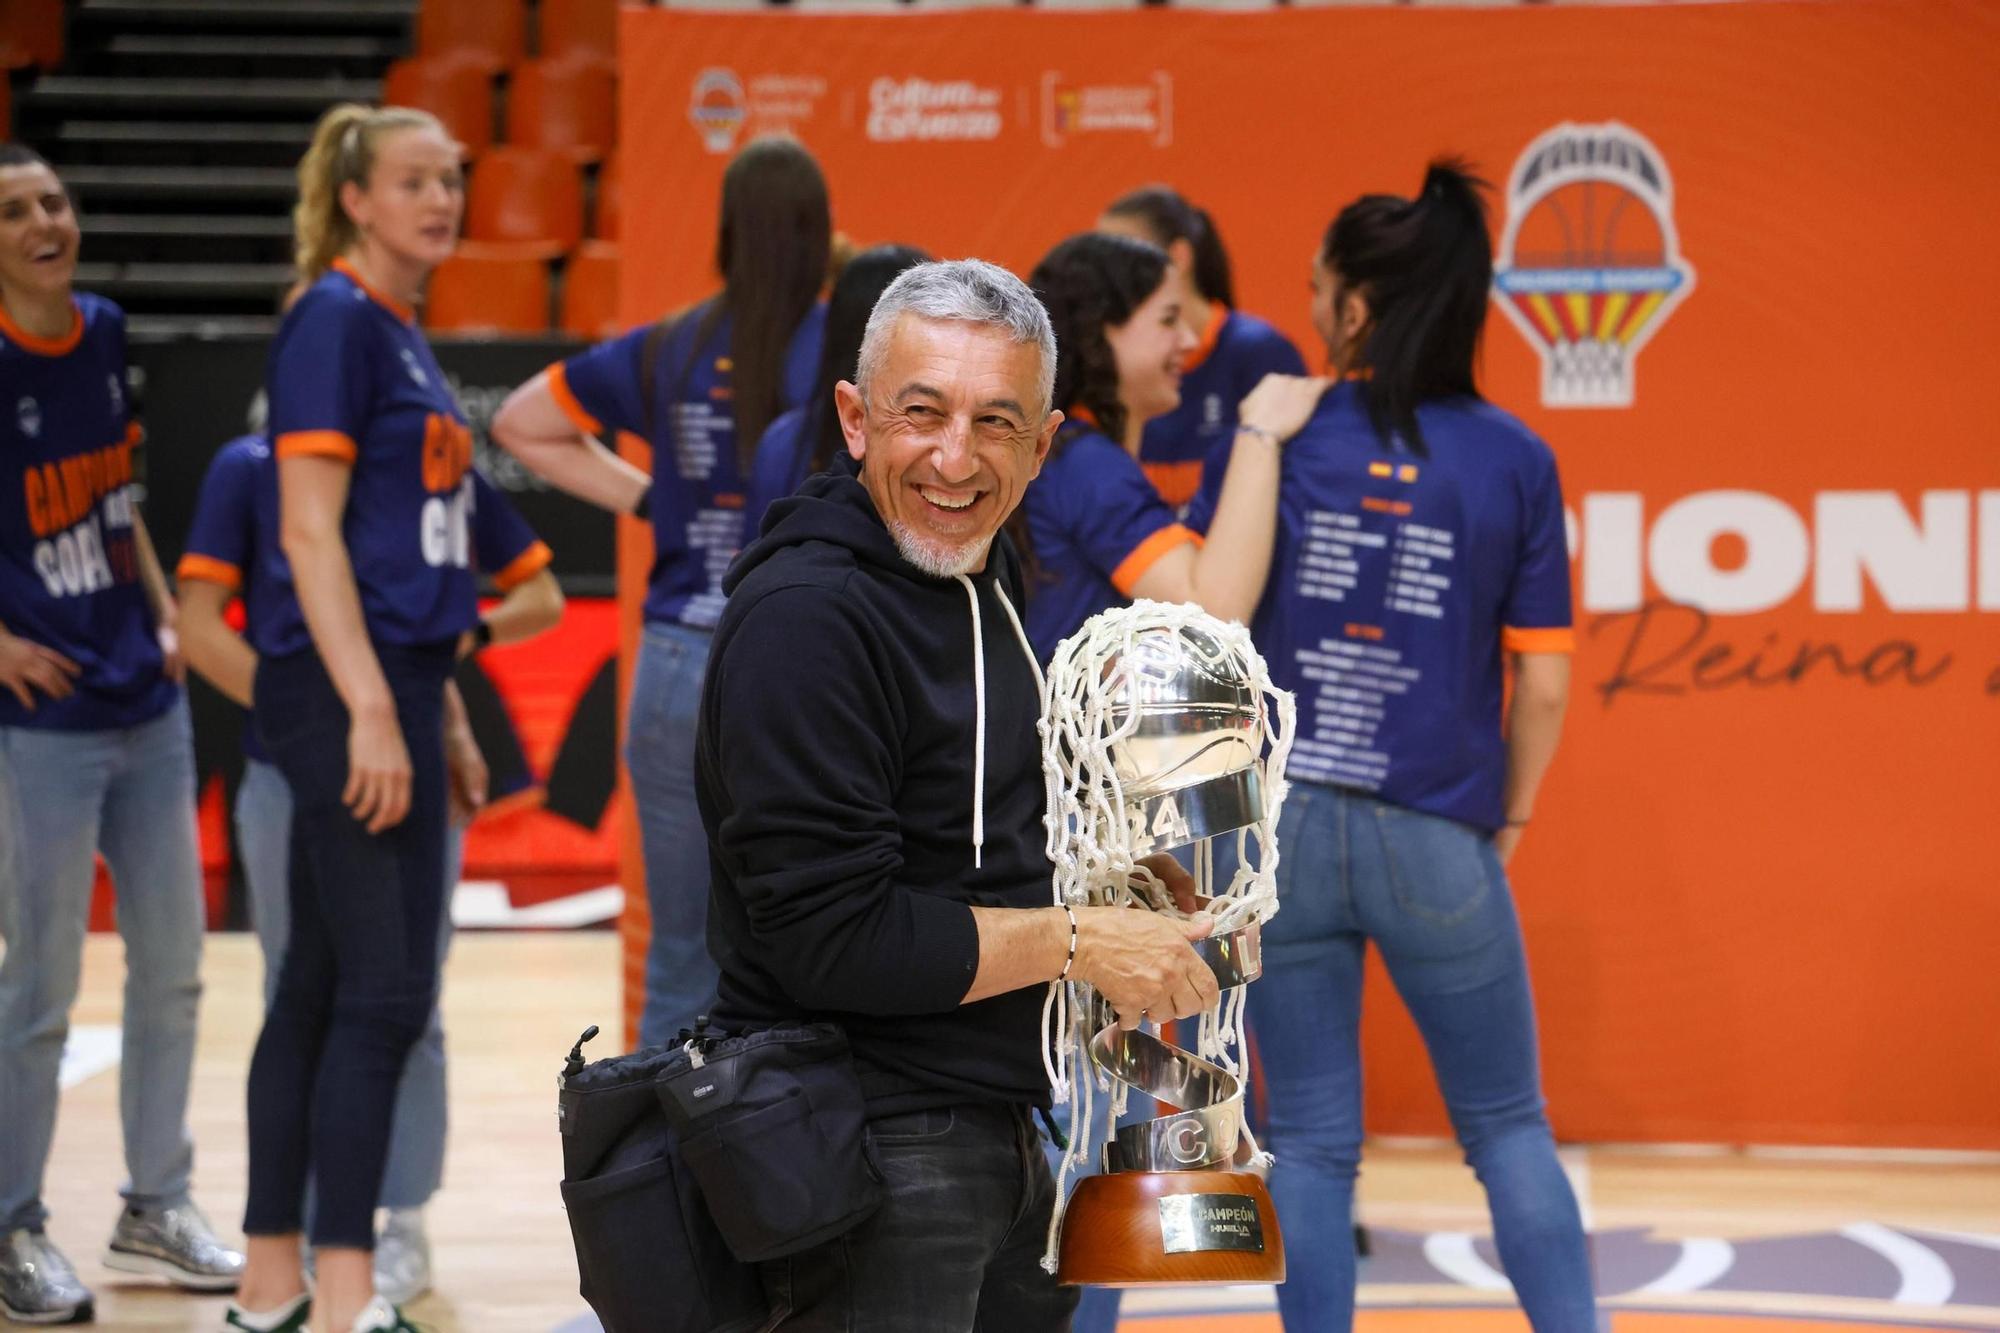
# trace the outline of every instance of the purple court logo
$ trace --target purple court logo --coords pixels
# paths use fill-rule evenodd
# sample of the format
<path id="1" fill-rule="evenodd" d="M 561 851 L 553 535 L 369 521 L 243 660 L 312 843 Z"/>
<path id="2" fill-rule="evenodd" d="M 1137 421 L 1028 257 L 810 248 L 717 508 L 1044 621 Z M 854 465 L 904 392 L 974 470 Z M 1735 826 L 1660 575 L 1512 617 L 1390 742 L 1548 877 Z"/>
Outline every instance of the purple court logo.
<path id="1" fill-rule="evenodd" d="M 742 83 L 731 69 L 711 67 L 701 70 L 694 80 L 690 100 L 689 117 L 709 154 L 724 154 L 732 151 L 747 116 L 747 101 Z"/>
<path id="2" fill-rule="evenodd" d="M 1633 403 L 1637 354 L 1694 286 L 1695 271 L 1682 256 L 1674 218 L 1672 181 L 1663 156 L 1645 136 L 1615 121 L 1598 124 L 1562 123 L 1534 140 L 1515 163 L 1508 185 L 1508 215 L 1495 267 L 1496 301 L 1543 361 L 1542 402 L 1550 407 L 1628 407 Z"/>

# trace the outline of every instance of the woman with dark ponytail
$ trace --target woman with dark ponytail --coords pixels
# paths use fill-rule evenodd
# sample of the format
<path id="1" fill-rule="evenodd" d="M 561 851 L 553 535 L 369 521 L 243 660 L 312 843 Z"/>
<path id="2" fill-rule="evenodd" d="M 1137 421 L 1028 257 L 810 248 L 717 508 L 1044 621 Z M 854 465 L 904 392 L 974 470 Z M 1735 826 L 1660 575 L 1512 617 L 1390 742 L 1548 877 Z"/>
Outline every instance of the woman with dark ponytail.
<path id="1" fill-rule="evenodd" d="M 1558 1161 L 1541 1091 L 1536 1031 L 1523 947 L 1505 869 L 1533 813 L 1537 792 L 1557 746 L 1567 695 L 1572 632 L 1563 503 L 1553 452 L 1515 418 L 1479 398 L 1473 369 L 1491 282 L 1491 243 L 1478 181 L 1459 162 L 1434 163 L 1416 199 L 1368 195 L 1345 208 L 1329 227 L 1313 269 L 1313 322 L 1342 378 L 1286 450 L 1273 574 L 1252 626 L 1275 682 L 1297 694 L 1299 722 L 1280 834 L 1280 914 L 1264 928 L 1264 974 L 1248 998 L 1266 1079 L 1272 1193 L 1285 1223 L 1291 1279 L 1277 1291 L 1287 1333 L 1350 1329 L 1356 1279 L 1349 1216 L 1363 1133 L 1358 1035 L 1364 954 L 1372 940 L 1423 1036 L 1458 1138 L 1487 1195 L 1501 1263 L 1536 1333 L 1594 1333 L 1592 1280 L 1577 1202 Z M 1206 486 L 1189 520 L 1201 527 L 1211 492 Z"/>
<path id="2" fill-rule="evenodd" d="M 1170 261 L 1170 285 L 1197 342 L 1183 360 L 1180 405 L 1147 423 L 1138 455 L 1148 477 L 1170 507 L 1183 511 L 1202 483 L 1205 464 L 1219 479 L 1226 467 L 1240 404 L 1267 374 L 1304 375 L 1304 364 L 1289 338 L 1263 320 L 1237 310 L 1230 261 L 1210 216 L 1166 185 L 1152 185 L 1131 191 L 1112 202 L 1098 222 L 1097 231 L 1144 240 L 1166 252 Z"/>

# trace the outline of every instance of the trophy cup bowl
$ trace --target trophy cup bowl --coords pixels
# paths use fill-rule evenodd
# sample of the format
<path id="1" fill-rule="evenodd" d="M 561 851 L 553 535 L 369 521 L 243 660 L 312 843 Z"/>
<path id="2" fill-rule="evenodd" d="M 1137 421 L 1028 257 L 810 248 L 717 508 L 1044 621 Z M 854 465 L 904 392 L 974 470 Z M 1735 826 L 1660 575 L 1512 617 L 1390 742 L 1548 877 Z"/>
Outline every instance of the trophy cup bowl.
<path id="1" fill-rule="evenodd" d="M 1117 1129 L 1104 1150 L 1099 1173 L 1079 1181 L 1063 1216 L 1057 1277 L 1061 1283 L 1120 1287 L 1188 1283 L 1276 1283 L 1285 1280 L 1284 1249 L 1275 1211 L 1261 1173 L 1252 1169 L 1243 1127 L 1243 1082 L 1240 1075 L 1143 1030 L 1123 1030 L 1109 1004 L 1092 994 L 1085 1001 L 1090 1062 L 1133 1090 L 1153 1097 L 1164 1113 L 1149 1121 Z M 1095 666 L 1111 695 L 1103 716 L 1120 800 L 1106 803 L 1084 833 L 1101 844 L 1126 847 L 1134 859 L 1233 832 L 1265 817 L 1260 757 L 1266 732 L 1262 690 L 1249 662 L 1199 623 L 1136 629 L 1122 652 Z M 1249 983 L 1261 972 L 1260 926 L 1254 921 L 1194 946 L 1225 992 Z M 1072 655 L 1087 651 L 1087 635 L 1064 645 Z"/>

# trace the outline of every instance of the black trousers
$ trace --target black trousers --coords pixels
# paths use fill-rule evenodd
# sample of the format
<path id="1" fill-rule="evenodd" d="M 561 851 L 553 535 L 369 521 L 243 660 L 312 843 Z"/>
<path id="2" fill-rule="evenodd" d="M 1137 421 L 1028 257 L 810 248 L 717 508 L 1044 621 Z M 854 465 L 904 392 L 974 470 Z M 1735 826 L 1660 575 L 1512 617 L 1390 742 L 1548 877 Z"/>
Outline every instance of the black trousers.
<path id="1" fill-rule="evenodd" d="M 1055 1196 L 1042 1139 L 1026 1106 L 968 1104 L 871 1120 L 869 1128 L 889 1193 L 880 1209 L 853 1231 L 798 1255 L 759 1266 L 774 1311 L 787 1311 L 776 1327 L 788 1333 L 1067 1333 L 1079 1290 L 1060 1286 L 1040 1266 Z"/>
<path id="2" fill-rule="evenodd" d="M 260 662 L 255 684 L 256 716 L 261 738 L 291 787 L 295 804 L 291 835 L 289 940 L 279 981 L 253 1056 L 248 1089 L 249 1184 L 244 1231 L 255 1236 L 300 1231 L 308 1171 L 316 1193 L 313 1245 L 370 1249 L 396 1091 L 408 1052 L 425 1029 L 438 987 L 436 936 L 445 886 L 444 847 L 449 815 L 442 740 L 443 690 L 454 661 L 451 644 L 416 648 L 375 646 L 391 689 L 413 769 L 411 808 L 400 825 L 372 835 L 340 801 L 347 775 L 349 715 L 315 651 Z"/>

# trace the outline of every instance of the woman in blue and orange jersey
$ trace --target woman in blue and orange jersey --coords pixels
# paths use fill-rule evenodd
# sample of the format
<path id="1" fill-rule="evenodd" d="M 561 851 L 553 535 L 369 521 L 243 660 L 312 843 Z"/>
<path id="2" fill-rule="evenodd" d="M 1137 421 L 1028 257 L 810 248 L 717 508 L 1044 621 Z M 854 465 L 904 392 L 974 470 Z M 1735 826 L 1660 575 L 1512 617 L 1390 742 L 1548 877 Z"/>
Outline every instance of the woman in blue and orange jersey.
<path id="1" fill-rule="evenodd" d="M 1050 314 L 1059 345 L 1054 398 L 1066 415 L 1047 461 L 1009 527 L 1030 565 L 1027 634 L 1044 661 L 1093 614 L 1136 598 L 1195 603 L 1223 619 L 1246 620 L 1264 586 L 1274 530 L 1280 447 L 1310 411 L 1323 382 L 1295 376 L 1270 376 L 1244 401 L 1209 543 L 1184 526 L 1147 480 L 1137 456 L 1145 423 L 1178 404 L 1180 362 L 1194 342 L 1181 311 L 1167 256 L 1158 247 L 1126 237 L 1089 233 L 1059 243 L 1035 268 L 1029 281 Z"/>
<path id="2" fill-rule="evenodd" d="M 58 1107 L 59 1069 L 71 1005 L 77 994 L 97 853 L 111 866 L 127 953 L 121 1107 L 127 1169 L 126 1202 L 104 1262 L 110 1268 L 163 1275 L 182 1285 L 210 1291 L 234 1286 L 243 1256 L 218 1243 L 187 1195 L 193 1159 L 185 1112 L 195 1043 L 204 911 L 195 830 L 192 743 L 171 599 L 139 513 L 135 458 L 140 434 L 126 404 L 125 318 L 116 304 L 72 289 L 81 237 L 77 216 L 59 178 L 32 149 L 0 145 L 0 504 L 0 942 L 0 1314 L 32 1323 L 80 1322 L 92 1317 L 93 1298 L 46 1233 L 42 1189 Z"/>
<path id="3" fill-rule="evenodd" d="M 825 470 L 834 459 L 844 456 L 846 446 L 836 410 L 834 386 L 855 378 L 860 347 L 871 312 L 883 292 L 901 271 L 932 257 L 913 247 L 885 243 L 859 251 L 841 265 L 827 300 L 823 346 L 817 376 L 805 402 L 784 412 L 764 431 L 754 453 L 745 509 L 745 539 L 760 531 L 765 511 L 774 500 L 791 495 L 808 476 Z"/>
<path id="4" fill-rule="evenodd" d="M 1313 321 L 1342 379 L 1286 450 L 1272 580 L 1251 627 L 1276 683 L 1296 693 L 1300 717 L 1279 833 L 1281 913 L 1264 928 L 1264 973 L 1247 1000 L 1263 1058 L 1274 1200 L 1285 1221 L 1290 1278 L 1277 1294 L 1288 1333 L 1343 1331 L 1352 1325 L 1355 1272 L 1349 1213 L 1363 1134 L 1359 1033 L 1364 954 L 1372 940 L 1423 1036 L 1458 1139 L 1487 1193 L 1501 1263 L 1537 1333 L 1590 1333 L 1596 1326 L 1591 1276 L 1577 1203 L 1558 1161 L 1540 1087 L 1536 1031 L 1521 935 L 1504 867 L 1528 822 L 1558 739 L 1568 690 L 1571 611 L 1563 503 L 1553 452 L 1520 422 L 1478 396 L 1473 363 L 1489 300 L 1492 245 L 1477 181 L 1450 162 L 1433 165 L 1417 198 L 1368 195 L 1343 210 L 1327 229 L 1313 269 Z M 1201 525 L 1211 494 L 1206 486 L 1189 521 Z"/>
<path id="5" fill-rule="evenodd" d="M 280 542 L 277 467 L 268 438 L 250 434 L 219 449 L 204 478 L 177 574 L 181 596 L 180 627 L 189 663 L 229 699 L 250 709 L 259 658 L 289 656 L 310 646 Z M 395 1304 L 413 1300 L 431 1286 L 431 1263 L 422 1210 L 441 1182 L 447 1126 L 445 1049 L 440 1009 L 434 1004 L 423 1036 L 409 1056 L 400 1085 L 379 1203 L 388 1216 L 373 1257 L 376 1288 Z M 487 644 L 519 641 L 554 626 L 562 615 L 563 595 L 550 568 L 552 554 L 498 490 L 474 470 L 470 525 L 475 567 L 491 578 L 502 597 L 459 642 L 461 660 Z M 275 993 L 290 932 L 289 853 L 294 800 L 283 775 L 256 740 L 254 719 L 244 730 L 245 769 L 233 803 L 234 826 L 255 929 L 265 958 L 265 1004 Z M 467 731 L 449 737 L 456 821 L 446 837 L 445 886 L 457 883 L 460 864 L 459 824 L 471 814 L 469 796 L 483 785 L 484 761 Z M 441 969 L 450 938 L 450 891 L 441 896 L 437 956 Z M 227 619 L 228 605 L 240 595 L 245 614 L 241 633 Z"/>
<path id="6" fill-rule="evenodd" d="M 436 946 L 449 811 L 446 742 L 466 730 L 462 706 L 447 685 L 459 641 L 478 621 L 469 537 L 471 433 L 413 316 L 430 272 L 454 250 L 464 199 L 459 146 L 424 112 L 343 104 L 324 114 L 299 168 L 300 195 L 294 214 L 301 293 L 284 318 L 271 349 L 266 384 L 279 490 L 279 539 L 309 638 L 296 651 L 260 658 L 253 683 L 258 735 L 293 793 L 290 931 L 278 984 L 250 1067 L 248 1265 L 230 1328 L 303 1328 L 309 1304 L 300 1263 L 305 1181 L 315 1182 L 316 1330 L 386 1333 L 406 1326 L 372 1285 L 375 1213 L 400 1072 L 429 1019 L 437 987 Z"/>
<path id="7" fill-rule="evenodd" d="M 645 630 L 632 685 L 626 756 L 638 811 L 652 928 L 640 1038 L 647 1045 L 666 1042 L 708 1008 L 718 973 L 706 950 L 708 850 L 692 788 L 695 720 L 711 634 L 724 602 L 722 574 L 751 534 L 745 513 L 753 450 L 766 427 L 808 393 L 819 358 L 824 311 L 818 302 L 829 260 L 830 216 L 825 182 L 811 154 L 789 137 L 767 137 L 749 143 L 724 172 L 716 255 L 723 290 L 689 310 L 600 345 L 538 375 L 511 395 L 491 425 L 494 439 L 552 484 L 612 511 L 651 519 L 656 550 L 644 609 Z M 622 431 L 639 435 L 652 447 L 652 478 L 604 446 Z"/>
<path id="8" fill-rule="evenodd" d="M 1172 282 L 1185 322 L 1196 332 L 1197 342 L 1183 360 L 1180 405 L 1146 423 L 1139 457 L 1148 477 L 1170 506 L 1184 513 L 1201 483 L 1205 466 L 1225 471 L 1239 405 L 1268 373 L 1303 375 L 1306 369 L 1297 350 L 1285 335 L 1258 317 L 1237 310 L 1230 261 L 1210 216 L 1167 185 L 1151 185 L 1130 192 L 1113 201 L 1097 223 L 1100 231 L 1147 241 L 1168 252 Z"/>

